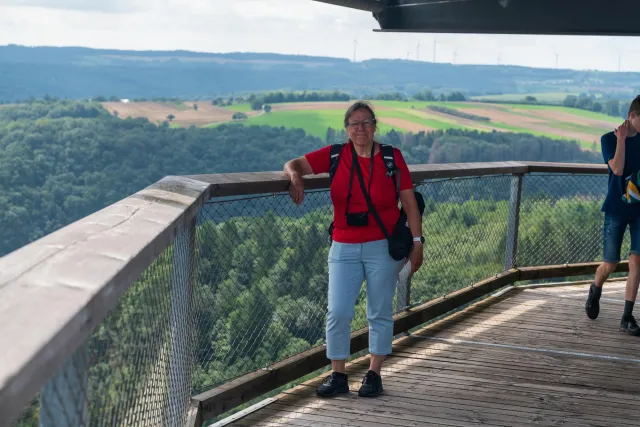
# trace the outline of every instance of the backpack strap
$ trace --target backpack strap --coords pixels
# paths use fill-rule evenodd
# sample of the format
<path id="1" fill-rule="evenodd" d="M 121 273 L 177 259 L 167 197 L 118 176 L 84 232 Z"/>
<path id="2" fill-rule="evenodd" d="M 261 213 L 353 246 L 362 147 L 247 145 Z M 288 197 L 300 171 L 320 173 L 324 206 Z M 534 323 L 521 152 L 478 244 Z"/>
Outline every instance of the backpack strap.
<path id="1" fill-rule="evenodd" d="M 394 180 L 396 187 L 396 199 L 399 199 L 400 185 L 400 174 L 398 173 L 398 169 L 395 163 L 395 154 L 394 147 L 390 145 L 386 144 L 380 144 L 380 147 L 386 169 L 387 170 L 386 175 L 390 177 Z"/>
<path id="2" fill-rule="evenodd" d="M 330 150 L 330 168 L 329 172 L 330 178 L 331 183 L 336 172 L 338 168 L 340 157 L 341 152 L 345 144 L 332 144 Z"/>

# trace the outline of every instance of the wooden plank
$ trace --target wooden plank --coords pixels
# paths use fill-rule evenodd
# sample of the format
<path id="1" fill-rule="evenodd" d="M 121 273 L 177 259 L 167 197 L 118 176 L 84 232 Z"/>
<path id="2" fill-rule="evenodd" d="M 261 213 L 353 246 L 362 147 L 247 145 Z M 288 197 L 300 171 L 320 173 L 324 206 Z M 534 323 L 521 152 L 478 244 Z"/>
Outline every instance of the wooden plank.
<path id="1" fill-rule="evenodd" d="M 490 162 L 488 163 L 449 163 L 441 165 L 411 165 L 410 169 L 413 180 L 417 182 L 431 179 L 454 178 L 462 177 L 483 176 L 513 174 L 526 174 L 529 168 L 526 164 L 518 162 L 506 162 L 496 163 Z"/>
<path id="2" fill-rule="evenodd" d="M 342 411 L 347 410 L 359 419 L 366 419 L 373 416 L 391 420 L 421 421 L 426 420 L 441 423 L 454 424 L 458 420 L 464 422 L 466 415 L 456 416 L 460 414 L 473 414 L 481 408 L 483 416 L 495 418 L 495 422 L 511 422 L 506 426 L 517 425 L 533 412 L 543 412 L 544 423 L 550 425 L 552 417 L 564 418 L 569 414 L 565 405 L 570 406 L 572 421 L 605 423 L 615 421 L 617 425 L 636 426 L 635 421 L 610 415 L 604 415 L 593 406 L 593 401 L 578 406 L 569 399 L 561 402 L 549 402 L 544 394 L 525 395 L 515 402 L 510 399 L 509 386 L 488 393 L 478 386 L 468 385 L 464 388 L 449 388 L 447 384 L 434 385 L 424 383 L 426 379 L 417 378 L 415 382 L 407 383 L 400 381 L 395 376 L 386 378 L 384 394 L 375 399 L 359 399 L 352 395 L 342 395 L 335 398 L 333 402 L 326 405 L 325 411 Z M 312 406 L 320 400 L 312 396 L 314 389 L 310 387 L 308 391 L 296 390 L 290 394 L 291 399 L 283 398 L 279 399 L 279 405 L 291 405 L 291 413 L 306 405 Z M 628 417 L 638 414 L 629 410 Z"/>
<path id="3" fill-rule="evenodd" d="M 544 162 L 525 162 L 529 169 L 528 173 L 542 173 L 587 174 L 602 174 L 606 175 L 608 172 L 608 167 L 604 164 L 584 164 L 566 163 Z"/>
<path id="4" fill-rule="evenodd" d="M 214 389 L 198 395 L 194 399 L 201 401 L 204 419 L 210 419 L 254 398 L 316 370 L 329 364 L 325 354 L 326 346 L 320 346 L 275 364 L 268 369 L 255 371 Z M 517 275 L 517 270 L 512 270 L 458 291 L 443 298 L 429 302 L 394 316 L 394 335 L 407 331 L 428 321 L 436 318 L 450 311 L 511 283 Z M 351 354 L 367 348 L 368 344 L 368 328 L 364 328 L 351 334 Z"/>
<path id="5" fill-rule="evenodd" d="M 37 394 L 41 387 L 116 305 L 121 295 L 160 254 L 171 244 L 180 230 L 189 223 L 209 196 L 209 184 L 181 177 L 167 177 L 150 187 L 0 258 L 0 342 L 12 344 L 5 345 L 0 353 L 0 412 L 5 420 L 17 416 L 25 405 Z"/>
<path id="6" fill-rule="evenodd" d="M 196 401 L 192 401 L 187 414 L 187 420 L 185 424 L 186 427 L 202 427 L 203 425 L 202 412 L 200 402 Z"/>
<path id="7" fill-rule="evenodd" d="M 288 192 L 290 180 L 281 172 L 273 171 L 267 172 L 190 175 L 186 177 L 211 184 L 211 197 L 219 197 L 258 194 L 266 194 Z M 413 180 L 417 182 L 430 179 L 511 174 L 516 173 L 526 173 L 529 167 L 525 164 L 520 162 L 483 163 L 459 163 L 427 165 L 410 165 L 409 167 Z M 304 177 L 306 190 L 328 189 L 330 184 L 328 174 L 321 174 Z"/>
<path id="8" fill-rule="evenodd" d="M 583 263 L 556 265 L 551 265 L 527 267 L 519 267 L 519 281 L 536 280 L 561 277 L 572 276 L 589 275 L 594 274 L 601 263 L 599 262 L 594 262 L 590 263 Z M 616 267 L 615 272 L 628 272 L 628 261 L 622 261 Z"/>

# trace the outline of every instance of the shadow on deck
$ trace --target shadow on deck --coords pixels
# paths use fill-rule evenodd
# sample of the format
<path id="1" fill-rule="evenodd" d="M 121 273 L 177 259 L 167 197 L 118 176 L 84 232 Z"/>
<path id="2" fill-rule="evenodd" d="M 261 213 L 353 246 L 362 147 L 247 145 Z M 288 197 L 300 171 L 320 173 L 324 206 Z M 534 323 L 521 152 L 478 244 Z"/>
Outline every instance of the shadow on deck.
<path id="1" fill-rule="evenodd" d="M 637 426 L 640 419 L 640 408 L 635 401 L 640 389 L 640 360 L 638 339 L 619 332 L 618 325 L 624 303 L 624 283 L 612 282 L 605 285 L 599 318 L 593 322 L 586 317 L 583 307 L 589 285 L 518 288 L 475 304 L 467 309 L 395 341 L 393 354 L 383 367 L 384 394 L 376 399 L 358 398 L 357 391 L 368 366 L 368 356 L 348 364 L 351 394 L 328 400 L 316 397 L 314 391 L 323 378 L 318 377 L 257 405 L 262 407 L 252 412 L 248 410 L 216 425 L 247 426 L 472 426 L 481 425 L 504 426 Z"/>

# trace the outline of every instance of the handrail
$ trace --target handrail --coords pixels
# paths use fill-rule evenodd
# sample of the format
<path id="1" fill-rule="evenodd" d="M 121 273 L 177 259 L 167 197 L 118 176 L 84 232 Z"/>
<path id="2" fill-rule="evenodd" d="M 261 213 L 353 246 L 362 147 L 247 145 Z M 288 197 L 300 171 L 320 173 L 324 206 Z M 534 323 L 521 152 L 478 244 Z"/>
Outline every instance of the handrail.
<path id="1" fill-rule="evenodd" d="M 546 173 L 597 174 L 607 174 L 607 165 L 601 164 L 547 163 L 543 162 L 521 162 L 509 161 L 506 162 L 449 163 L 445 164 L 409 165 L 413 181 L 417 182 L 432 179 L 513 174 Z M 212 184 L 211 197 L 221 197 L 284 192 L 288 191 L 289 180 L 280 172 L 251 172 L 245 173 L 208 174 L 186 176 L 189 178 Z M 329 180 L 328 173 L 304 177 L 305 189 L 310 190 L 325 189 L 329 188 Z"/>
<path id="2" fill-rule="evenodd" d="M 0 354 L 0 423 L 19 414 L 22 409 L 38 392 L 40 388 L 87 337 L 117 303 L 120 297 L 142 273 L 174 240 L 179 231 L 195 217 L 203 203 L 210 197 L 210 185 L 187 178 L 170 176 L 131 196 L 0 258 L 0 342 L 5 344 Z"/>
<path id="3" fill-rule="evenodd" d="M 0 258 L 0 341 L 11 344 L 0 353 L 0 414 L 10 419 L 17 415 L 42 386 L 117 304 L 120 297 L 173 241 L 179 232 L 189 226 L 203 204 L 210 198 L 242 195 L 286 192 L 290 181 L 280 172 L 262 172 L 188 176 L 182 177 L 169 176 L 137 193 Z M 599 174 L 607 173 L 606 165 L 514 162 L 491 162 L 423 165 L 412 165 L 410 169 L 413 180 L 417 182 L 431 179 L 530 173 L 576 173 Z M 328 189 L 329 181 L 327 174 L 305 178 L 306 190 Z"/>

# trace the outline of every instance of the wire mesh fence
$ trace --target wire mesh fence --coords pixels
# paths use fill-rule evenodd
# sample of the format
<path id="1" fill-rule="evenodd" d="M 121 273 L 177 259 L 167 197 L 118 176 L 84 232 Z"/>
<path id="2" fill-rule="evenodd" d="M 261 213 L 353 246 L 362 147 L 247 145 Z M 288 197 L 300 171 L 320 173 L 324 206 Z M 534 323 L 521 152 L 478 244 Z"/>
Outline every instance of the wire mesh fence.
<path id="1" fill-rule="evenodd" d="M 13 426 L 181 425 L 191 396 L 324 343 L 327 304 L 329 236 L 327 230 L 334 214 L 328 191 L 307 192 L 303 205 L 297 208 L 285 193 L 211 200 L 201 209 L 191 228 L 181 233 L 122 298 L 84 345 L 80 347 L 33 401 Z M 424 181 L 416 185 L 426 202 L 422 233 L 426 237 L 424 265 L 411 281 L 410 302 L 403 287 L 396 293 L 396 311 L 449 294 L 505 270 L 510 237 L 509 224 L 515 209 L 513 192 L 516 176 L 508 175 Z M 600 209 L 606 187 L 606 176 L 554 175 L 523 176 L 515 265 L 522 266 L 597 261 L 601 256 L 602 217 Z M 363 284 L 357 300 L 352 330 L 366 327 L 366 288 Z"/>
<path id="2" fill-rule="evenodd" d="M 423 267 L 412 277 L 411 290 L 411 302 L 415 304 L 422 303 L 443 296 L 491 276 L 504 270 L 507 228 L 510 206 L 510 190 L 513 176 L 490 176 L 479 178 L 464 178 L 420 183 L 416 189 L 425 197 L 426 207 L 423 219 L 423 233 L 426 238 Z"/>
<path id="3" fill-rule="evenodd" d="M 119 302 L 89 338 L 74 352 L 13 424 L 14 427 L 31 426 L 116 426 L 182 425 L 191 397 L 191 379 L 195 349 L 195 334 L 192 311 L 194 307 L 192 279 L 197 261 L 193 258 L 194 232 L 187 230 L 178 235 L 174 243 L 164 251 L 131 287 L 124 293 Z"/>
<path id="4" fill-rule="evenodd" d="M 607 175 L 538 174 L 524 176 L 519 231 L 517 265 L 526 266 L 555 265 L 569 263 L 595 262 L 602 260 L 602 240 L 603 216 L 601 209 L 607 190 Z M 628 258 L 630 239 L 626 232 L 621 255 Z"/>
<path id="5" fill-rule="evenodd" d="M 324 342 L 324 319 L 327 302 L 329 236 L 327 230 L 332 218 L 332 211 L 328 191 L 307 192 L 304 203 L 298 207 L 284 194 L 210 202 L 201 210 L 198 220 L 198 250 L 199 266 L 196 292 L 201 303 L 196 319 L 200 338 L 198 346 L 197 373 L 194 383 L 195 390 L 204 390 L 249 371 L 262 368 L 284 358 L 301 352 Z M 364 308 L 357 310 L 354 327 L 363 327 L 365 318 Z"/>
<path id="6" fill-rule="evenodd" d="M 202 306 L 197 321 L 200 334 L 196 390 L 208 389 L 244 373 L 265 367 L 277 361 L 324 343 L 328 280 L 327 260 L 329 247 L 327 228 L 332 220 L 332 208 L 327 190 L 307 194 L 302 210 L 294 205 L 286 194 L 281 194 L 226 201 L 214 201 L 206 205 L 200 213 L 198 232 L 199 267 L 197 284 L 200 301 L 210 301 Z M 481 179 L 473 178 L 420 183 L 418 189 L 427 201 L 424 223 L 427 247 L 424 267 L 411 281 L 411 302 L 420 302 L 447 294 L 503 270 L 506 226 L 508 216 L 511 175 Z M 366 309 L 366 287 L 364 283 L 357 299 L 352 331 L 367 326 Z M 398 289 L 395 302 L 396 312 L 405 308 L 403 289 Z"/>

